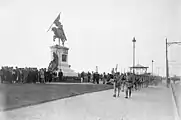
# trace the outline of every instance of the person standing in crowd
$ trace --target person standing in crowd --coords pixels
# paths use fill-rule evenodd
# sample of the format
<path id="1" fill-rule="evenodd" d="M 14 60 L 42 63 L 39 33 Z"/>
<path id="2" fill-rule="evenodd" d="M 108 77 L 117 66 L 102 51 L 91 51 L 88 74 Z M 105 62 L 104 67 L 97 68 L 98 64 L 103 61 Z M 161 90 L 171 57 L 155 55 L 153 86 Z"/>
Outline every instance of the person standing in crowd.
<path id="1" fill-rule="evenodd" d="M 52 72 L 48 71 L 48 81 L 49 83 L 52 82 Z"/>
<path id="2" fill-rule="evenodd" d="M 35 85 L 36 81 L 36 73 L 34 68 L 32 68 L 32 81 Z"/>
<path id="3" fill-rule="evenodd" d="M 3 72 L 3 78 L 2 76 L 3 82 L 5 82 L 3 81 L 7 82 L 7 68 L 5 67 L 4 66 L 2 70 Z"/>
<path id="4" fill-rule="evenodd" d="M 97 73 L 99 74 L 99 82 L 102 81 L 102 74 L 101 73 Z"/>
<path id="5" fill-rule="evenodd" d="M 93 82 L 95 85 L 96 79 L 96 73 L 93 73 Z"/>
<path id="6" fill-rule="evenodd" d="M 13 68 L 12 70 L 12 79 L 13 77 L 12 82 L 15 83 L 16 83 L 16 79 L 17 75 L 15 70 Z"/>
<path id="7" fill-rule="evenodd" d="M 99 81 L 100 77 L 98 72 L 96 72 L 95 75 L 95 79 L 97 84 L 99 84 Z"/>
<path id="8" fill-rule="evenodd" d="M 29 73 L 28 71 L 27 83 L 32 83 L 32 72 L 29 67 L 28 69 Z"/>
<path id="9" fill-rule="evenodd" d="M 62 81 L 63 79 L 63 73 L 61 69 L 60 68 L 59 74 L 58 72 L 59 81 Z"/>
<path id="10" fill-rule="evenodd" d="M 16 82 L 19 82 L 20 74 L 18 67 L 15 68 L 17 76 L 16 78 Z"/>
<path id="11" fill-rule="evenodd" d="M 106 77 L 107 77 L 104 71 L 103 76 L 103 84 L 106 84 Z"/>
<path id="12" fill-rule="evenodd" d="M 46 69 L 46 68 L 43 69 L 44 73 L 44 82 L 45 84 L 47 80 Z"/>
<path id="13" fill-rule="evenodd" d="M 47 73 L 46 68 L 43 69 L 44 73 L 44 81 L 47 82 Z"/>
<path id="14" fill-rule="evenodd" d="M 93 70 L 91 74 L 90 72 L 90 82 L 93 82 Z"/>
<path id="15" fill-rule="evenodd" d="M 58 72 L 53 72 L 52 75 L 52 81 L 55 82 L 56 81 L 57 73 Z"/>
<path id="16" fill-rule="evenodd" d="M 2 84 L 5 80 L 5 70 L 3 66 L 1 70 L 2 71 L 1 78 L 1 82 Z"/>
<path id="17" fill-rule="evenodd" d="M 38 82 L 41 83 L 41 79 L 40 70 L 42 69 L 39 69 L 38 72 Z"/>
<path id="18" fill-rule="evenodd" d="M 41 82 L 44 83 L 45 83 L 45 81 L 44 70 L 42 68 L 40 71 Z"/>
<path id="19" fill-rule="evenodd" d="M 46 83 L 47 81 L 47 73 L 46 68 L 42 69 L 44 70 L 44 77 Z"/>
<path id="20" fill-rule="evenodd" d="M 0 82 L 3 83 L 3 71 L 4 70 L 0 69 Z"/>
<path id="21" fill-rule="evenodd" d="M 88 75 L 88 82 L 90 82 L 91 77 L 91 73 L 89 71 L 87 75 Z"/>
<path id="22" fill-rule="evenodd" d="M 20 81 L 22 84 L 23 80 L 23 68 L 21 68 L 20 71 Z"/>
<path id="23" fill-rule="evenodd" d="M 38 73 L 39 77 L 39 82 L 42 83 L 41 76 L 41 70 L 40 68 Z"/>
<path id="24" fill-rule="evenodd" d="M 24 76 L 23 74 L 24 80 L 23 78 L 23 83 L 27 83 L 28 76 L 29 72 L 28 68 L 25 68 L 23 71 Z"/>
<path id="25" fill-rule="evenodd" d="M 138 90 L 138 76 L 135 76 L 135 80 L 134 85 L 135 90 Z"/>
<path id="26" fill-rule="evenodd" d="M 7 73 L 7 79 L 9 83 L 12 83 L 12 78 L 13 80 L 11 68 L 8 68 Z"/>
<path id="27" fill-rule="evenodd" d="M 36 82 L 37 84 L 38 80 L 38 69 L 37 68 L 33 69 L 35 70 Z"/>
<path id="28" fill-rule="evenodd" d="M 81 74 L 81 83 L 84 82 L 84 70 Z"/>

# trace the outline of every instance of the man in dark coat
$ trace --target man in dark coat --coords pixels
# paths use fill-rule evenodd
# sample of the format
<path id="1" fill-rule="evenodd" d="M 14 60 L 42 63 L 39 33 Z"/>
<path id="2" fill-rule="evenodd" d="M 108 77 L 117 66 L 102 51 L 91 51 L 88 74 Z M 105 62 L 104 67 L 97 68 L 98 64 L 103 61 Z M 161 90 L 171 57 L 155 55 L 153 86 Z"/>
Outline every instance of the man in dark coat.
<path id="1" fill-rule="evenodd" d="M 99 75 L 97 71 L 95 74 L 96 83 L 99 84 Z"/>
<path id="2" fill-rule="evenodd" d="M 53 77 L 52 79 L 53 76 L 53 73 L 49 71 L 48 72 L 49 78 L 49 82 L 52 82 Z"/>
<path id="3" fill-rule="evenodd" d="M 16 67 L 16 72 L 17 76 L 16 81 L 19 82 L 20 82 L 20 71 L 18 67 Z"/>
<path id="4" fill-rule="evenodd" d="M 59 74 L 58 72 L 59 81 L 62 81 L 63 79 L 63 73 L 61 69 L 60 68 Z"/>
<path id="5" fill-rule="evenodd" d="M 90 82 L 91 77 L 91 73 L 89 71 L 88 73 L 88 82 Z"/>
<path id="6" fill-rule="evenodd" d="M 85 75 L 84 70 L 81 74 L 81 79 L 83 83 L 84 81 L 84 79 Z"/>
<path id="7" fill-rule="evenodd" d="M 7 73 L 7 81 L 10 83 L 12 83 L 13 77 L 12 72 L 10 68 L 8 68 Z"/>
<path id="8" fill-rule="evenodd" d="M 15 69 L 14 68 L 12 72 L 14 73 L 12 73 L 13 77 L 13 81 L 14 83 L 18 81 L 16 81 L 17 77 L 17 73 Z"/>
<path id="9" fill-rule="evenodd" d="M 1 68 L 0 70 L 0 80 L 2 84 L 3 82 L 3 72 Z"/>

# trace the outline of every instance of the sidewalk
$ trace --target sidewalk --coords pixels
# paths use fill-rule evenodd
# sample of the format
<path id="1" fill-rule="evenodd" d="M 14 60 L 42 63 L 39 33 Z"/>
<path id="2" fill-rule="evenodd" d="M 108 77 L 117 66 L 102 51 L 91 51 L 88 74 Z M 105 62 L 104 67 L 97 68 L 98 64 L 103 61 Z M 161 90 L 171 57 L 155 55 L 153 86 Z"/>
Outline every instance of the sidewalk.
<path id="1" fill-rule="evenodd" d="M 163 85 L 158 86 L 152 86 L 148 88 L 141 89 L 141 91 L 134 91 L 131 99 L 124 99 L 125 95 L 122 91 L 120 97 L 114 98 L 113 95 L 113 90 L 108 90 L 100 92 L 86 94 L 68 98 L 38 105 L 6 112 L 2 113 L 6 116 L 6 120 L 63 120 L 175 120 L 174 107 L 171 89 Z"/>
<path id="2" fill-rule="evenodd" d="M 177 84 L 172 84 L 171 86 L 173 90 L 173 93 L 176 105 L 179 117 L 181 118 L 181 84 L 179 83 L 175 83 Z"/>

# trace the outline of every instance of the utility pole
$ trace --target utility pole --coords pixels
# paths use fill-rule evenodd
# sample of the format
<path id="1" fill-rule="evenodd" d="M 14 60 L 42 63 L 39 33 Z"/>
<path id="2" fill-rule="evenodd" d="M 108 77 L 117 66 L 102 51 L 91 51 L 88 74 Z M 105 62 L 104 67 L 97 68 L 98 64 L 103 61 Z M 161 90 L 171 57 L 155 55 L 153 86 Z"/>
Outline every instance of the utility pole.
<path id="1" fill-rule="evenodd" d="M 168 42 L 166 37 L 166 76 L 167 86 L 168 88 L 170 84 L 169 73 L 168 60 L 168 47 L 174 44 L 181 45 L 181 42 Z"/>
<path id="2" fill-rule="evenodd" d="M 168 47 L 167 44 L 168 46 L 167 41 L 167 37 L 166 39 L 166 77 L 167 87 L 169 87 L 169 84 L 170 82 L 168 78 L 169 74 L 168 76 L 168 49 L 167 51 Z"/>
<path id="3" fill-rule="evenodd" d="M 152 77 L 153 75 L 153 63 L 154 61 L 152 59 Z"/>

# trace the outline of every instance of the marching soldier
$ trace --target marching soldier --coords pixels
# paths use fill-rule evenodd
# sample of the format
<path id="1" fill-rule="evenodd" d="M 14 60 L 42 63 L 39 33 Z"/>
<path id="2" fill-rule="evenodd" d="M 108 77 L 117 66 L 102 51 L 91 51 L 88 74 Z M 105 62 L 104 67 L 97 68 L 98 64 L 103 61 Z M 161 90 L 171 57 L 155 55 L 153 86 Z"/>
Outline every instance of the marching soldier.
<path id="1" fill-rule="evenodd" d="M 125 94 L 126 92 L 126 97 L 124 98 L 128 98 L 129 97 L 130 99 L 131 95 L 132 86 L 133 78 L 133 74 L 129 73 L 127 73 L 126 80 L 125 86 L 126 84 L 125 88 L 126 86 Z"/>
<path id="2" fill-rule="evenodd" d="M 120 93 L 121 87 L 121 75 L 120 77 L 119 73 L 116 73 L 114 76 L 114 93 L 113 97 L 116 97 L 116 93 L 118 90 L 118 96 L 117 94 L 118 98 Z"/>

